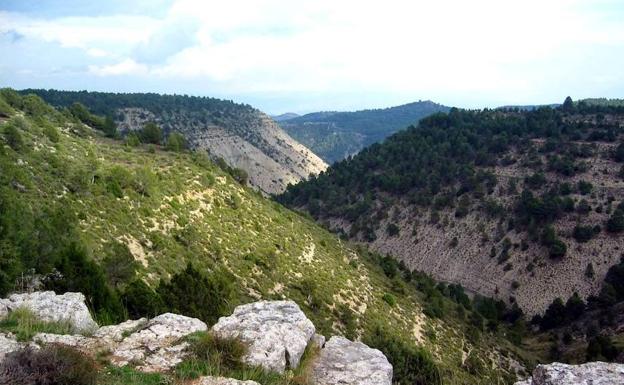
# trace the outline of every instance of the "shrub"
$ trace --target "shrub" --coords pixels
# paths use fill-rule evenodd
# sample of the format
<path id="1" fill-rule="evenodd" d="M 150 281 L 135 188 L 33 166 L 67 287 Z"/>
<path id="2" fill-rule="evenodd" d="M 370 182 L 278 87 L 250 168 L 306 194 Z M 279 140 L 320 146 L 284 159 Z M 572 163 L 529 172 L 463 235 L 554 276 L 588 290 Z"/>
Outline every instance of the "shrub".
<path id="1" fill-rule="evenodd" d="M 15 151 L 19 151 L 24 148 L 24 140 L 18 128 L 13 124 L 10 123 L 5 126 L 3 134 L 4 134 L 4 139 L 7 144 Z"/>
<path id="2" fill-rule="evenodd" d="M 182 134 L 177 132 L 173 132 L 168 136 L 167 141 L 166 148 L 170 151 L 179 152 L 185 149 L 186 147 L 186 142 L 185 138 Z"/>
<path id="3" fill-rule="evenodd" d="M 619 352 L 618 348 L 614 344 L 610 337 L 601 335 L 599 335 L 590 339 L 587 348 L 586 353 L 586 357 L 587 361 L 593 361 L 600 360 L 613 361 L 618 356 Z"/>
<path id="4" fill-rule="evenodd" d="M 162 131 L 160 127 L 153 122 L 148 122 L 143 128 L 140 132 L 140 138 L 143 143 L 160 144 L 162 140 Z"/>
<path id="5" fill-rule="evenodd" d="M 393 306 L 396 304 L 396 299 L 393 295 L 389 293 L 385 293 L 382 298 L 388 305 Z"/>
<path id="6" fill-rule="evenodd" d="M 395 223 L 389 223 L 387 226 L 386 231 L 389 236 L 392 237 L 399 235 L 400 229 Z"/>
<path id="7" fill-rule="evenodd" d="M 50 141 L 54 143 L 58 143 L 60 140 L 60 136 L 59 132 L 56 127 L 48 124 L 44 127 L 43 131 L 44 135 L 46 135 Z"/>
<path id="8" fill-rule="evenodd" d="M 130 318 L 153 317 L 165 310 L 165 306 L 160 296 L 145 283 L 141 279 L 136 279 L 127 285 L 121 298 Z"/>
<path id="9" fill-rule="evenodd" d="M 364 343 L 383 352 L 393 366 L 394 376 L 393 383 L 403 385 L 438 385 L 442 384 L 441 374 L 430 353 L 424 349 L 405 342 L 396 336 L 391 334 L 384 329 L 378 326 L 373 332 L 364 337 Z"/>
<path id="10" fill-rule="evenodd" d="M 62 346 L 50 345 L 38 350 L 28 348 L 9 353 L 0 364 L 0 383 L 10 385 L 95 385 L 97 378 L 97 370 L 94 360 L 72 348 Z"/>
<path id="11" fill-rule="evenodd" d="M 133 181 L 133 177 L 128 170 L 120 166 L 112 166 L 108 171 L 105 180 L 107 191 L 114 195 L 115 197 L 119 198 L 123 198 L 124 194 L 124 190 L 132 185 Z"/>
<path id="12" fill-rule="evenodd" d="M 608 232 L 613 233 L 619 233 L 624 231 L 624 210 L 616 209 L 607 222 L 606 228 Z"/>
<path id="13" fill-rule="evenodd" d="M 115 292 L 107 285 L 105 275 L 100 266 L 95 262 L 88 258 L 86 250 L 83 246 L 77 243 L 73 242 L 63 251 L 56 265 L 56 269 L 61 273 L 56 275 L 46 282 L 47 288 L 60 292 L 74 291 L 83 293 L 87 299 L 87 303 L 94 312 L 99 322 L 105 324 L 124 321 L 125 317 L 125 312 L 120 300 Z"/>
<path id="14" fill-rule="evenodd" d="M 132 147 L 136 147 L 140 145 L 142 143 L 141 142 L 138 135 L 134 132 L 131 132 L 127 134 L 125 138 L 125 142 L 126 146 Z"/>
<path id="15" fill-rule="evenodd" d="M 131 253 L 127 245 L 124 243 L 114 241 L 107 250 L 107 254 L 103 259 L 102 263 L 108 281 L 113 287 L 117 287 L 124 283 L 128 282 L 133 278 L 138 267 L 138 264 Z"/>
<path id="16" fill-rule="evenodd" d="M 579 192 L 581 195 L 585 195 L 590 194 L 593 188 L 593 185 L 589 182 L 581 180 L 581 181 L 578 182 L 578 188 Z"/>
<path id="17" fill-rule="evenodd" d="M 573 236 L 577 241 L 582 243 L 587 242 L 595 235 L 594 227 L 590 226 L 588 226 L 576 225 L 573 231 Z"/>
<path id="18" fill-rule="evenodd" d="M 201 319 L 210 325 L 215 324 L 219 317 L 229 313 L 229 305 L 234 293 L 233 285 L 234 279 L 226 273 L 221 271 L 215 271 L 207 275 L 202 274 L 189 263 L 186 269 L 174 275 L 169 282 L 160 282 L 157 292 L 169 309 L 173 312 Z"/>

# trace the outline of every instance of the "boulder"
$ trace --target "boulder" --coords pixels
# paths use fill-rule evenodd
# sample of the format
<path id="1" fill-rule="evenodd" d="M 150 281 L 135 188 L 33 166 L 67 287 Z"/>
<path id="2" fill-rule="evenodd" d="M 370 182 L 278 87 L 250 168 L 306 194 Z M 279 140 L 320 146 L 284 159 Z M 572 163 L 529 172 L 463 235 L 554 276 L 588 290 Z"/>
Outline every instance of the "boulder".
<path id="1" fill-rule="evenodd" d="M 309 342 L 315 333 L 315 327 L 294 301 L 260 301 L 236 307 L 231 316 L 220 318 L 217 324 L 213 326 L 212 332 L 218 337 L 227 338 L 238 338 L 249 347 L 247 354 L 243 357 L 246 363 L 263 367 L 265 369 L 282 373 L 288 368 L 296 368 Z"/>
<path id="2" fill-rule="evenodd" d="M 150 320 L 144 328 L 127 336 L 112 351 L 111 361 L 118 366 L 124 366 L 131 362 L 136 363 L 139 370 L 150 372 L 156 372 L 169 370 L 182 361 L 186 354 L 185 350 L 189 345 L 185 342 L 181 342 L 180 339 L 192 333 L 207 330 L 207 324 L 197 319 L 170 313 L 165 313 Z"/>
<path id="3" fill-rule="evenodd" d="M 373 349 L 360 342 L 353 342 L 343 337 L 333 336 L 326 342 L 318 357 L 312 364 L 311 376 L 313 385 L 340 385 L 344 384 L 355 385 L 392 385 L 393 368 L 383 353 L 377 349 Z"/>
<path id="4" fill-rule="evenodd" d="M 559 363 L 555 363 L 544 365 L 539 365 L 534 369 L 532 378 L 527 380 L 515 383 L 518 385 L 605 385 L 624 384 L 624 364 L 597 362 L 592 362 L 580 365 L 571 365 Z"/>
<path id="5" fill-rule="evenodd" d="M 205 377 L 200 377 L 197 381 L 192 383 L 194 385 L 261 385 L 254 381 L 249 380 L 245 381 L 238 380 L 230 378 L 209 376 L 203 376 Z"/>
<path id="6" fill-rule="evenodd" d="M 19 308 L 26 308 L 33 312 L 37 317 L 44 321 L 53 322 L 67 322 L 71 324 L 75 332 L 80 333 L 87 333 L 95 331 L 98 326 L 92 317 L 85 303 L 85 298 L 83 294 L 79 293 L 68 292 L 62 295 L 58 295 L 51 291 L 38 292 L 19 294 L 14 294 L 5 299 L 0 299 L 0 318 L 4 318 L 11 312 Z"/>

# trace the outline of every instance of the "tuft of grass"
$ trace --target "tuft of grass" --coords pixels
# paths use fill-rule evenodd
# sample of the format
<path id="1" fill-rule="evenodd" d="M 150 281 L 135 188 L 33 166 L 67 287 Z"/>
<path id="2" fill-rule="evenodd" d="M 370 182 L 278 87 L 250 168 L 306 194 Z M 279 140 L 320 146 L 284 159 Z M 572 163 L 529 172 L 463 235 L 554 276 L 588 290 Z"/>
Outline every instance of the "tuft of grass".
<path id="1" fill-rule="evenodd" d="M 283 374 L 268 371 L 260 367 L 245 364 L 242 359 L 247 349 L 245 345 L 237 339 L 223 338 L 216 337 L 209 333 L 196 333 L 187 339 L 191 345 L 190 349 L 192 356 L 176 366 L 175 375 L 180 381 L 188 381 L 205 375 L 227 377 L 244 381 L 251 380 L 264 385 L 307 385 L 309 381 L 309 375 L 310 363 L 319 351 L 318 347 L 309 346 L 304 353 L 298 367 Z"/>
<path id="2" fill-rule="evenodd" d="M 10 332 L 15 334 L 18 341 L 30 341 L 38 333 L 65 334 L 72 334 L 73 328 L 69 322 L 53 322 L 43 321 L 27 308 L 19 308 L 12 312 L 4 319 L 0 321 L 0 330 L 6 332 Z"/>

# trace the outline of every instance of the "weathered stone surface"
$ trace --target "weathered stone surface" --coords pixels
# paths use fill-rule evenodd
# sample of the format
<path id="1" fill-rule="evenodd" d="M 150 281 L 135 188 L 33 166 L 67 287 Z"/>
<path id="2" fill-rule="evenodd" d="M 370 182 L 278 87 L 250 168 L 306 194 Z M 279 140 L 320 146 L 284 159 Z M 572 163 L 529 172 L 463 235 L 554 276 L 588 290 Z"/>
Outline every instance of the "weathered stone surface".
<path id="1" fill-rule="evenodd" d="M 243 381 L 230 378 L 209 376 L 201 377 L 195 382 L 193 382 L 193 385 L 261 385 L 254 381 L 249 380 L 247 381 Z"/>
<path id="2" fill-rule="evenodd" d="M 100 327 L 94 334 L 93 337 L 100 338 L 108 339 L 116 342 L 120 342 L 126 337 L 132 333 L 146 326 L 148 322 L 147 318 L 142 318 L 138 320 L 129 320 L 124 322 L 117 325 L 112 325 Z"/>
<path id="3" fill-rule="evenodd" d="M 69 322 L 77 333 L 94 332 L 98 326 L 92 317 L 85 303 L 85 299 L 84 294 L 68 292 L 62 295 L 58 295 L 51 291 L 38 292 L 19 294 L 14 294 L 5 299 L 0 299 L 0 319 L 6 316 L 11 312 L 22 307 L 26 308 L 32 311 L 36 316 L 45 321 L 52 322 Z"/>
<path id="4" fill-rule="evenodd" d="M 267 369 L 283 373 L 287 367 L 294 368 L 298 366 L 305 349 L 315 332 L 315 327 L 294 301 L 260 301 L 236 307 L 231 316 L 220 318 L 217 324 L 213 327 L 212 331 L 216 336 L 228 338 L 238 338 L 248 346 L 248 352 L 244 359 L 248 364 L 261 366 Z"/>
<path id="5" fill-rule="evenodd" d="M 533 378 L 516 383 L 516 385 L 607 385 L 624 384 L 624 364 L 597 362 L 593 362 L 580 365 L 570 365 L 559 363 L 554 363 L 546 365 L 538 365 L 533 372 Z"/>
<path id="6" fill-rule="evenodd" d="M 183 337 L 195 332 L 207 330 L 207 324 L 197 319 L 170 313 L 165 313 L 150 320 L 144 329 L 131 334 L 120 342 L 112 352 L 112 362 L 117 365 L 123 366 L 131 362 L 137 363 L 137 369 L 149 372 L 164 371 L 169 369 L 181 362 L 185 355 L 185 350 L 188 344 L 178 341 Z"/>
<path id="7" fill-rule="evenodd" d="M 6 334 L 4 333 L 0 333 L 0 361 L 2 361 L 6 355 L 23 347 L 23 345 L 16 340 L 14 335 L 10 333 Z"/>
<path id="8" fill-rule="evenodd" d="M 319 356 L 312 365 L 312 383 L 318 385 L 337 385 L 341 384 L 360 385 L 392 385 L 393 367 L 381 351 L 373 349 L 362 343 L 350 341 L 344 337 L 334 336 L 327 341 Z"/>
<path id="9" fill-rule="evenodd" d="M 325 344 L 326 340 L 325 336 L 324 336 L 320 334 L 315 334 L 312 339 L 312 343 L 313 341 L 315 343 L 317 347 L 322 348 Z"/>

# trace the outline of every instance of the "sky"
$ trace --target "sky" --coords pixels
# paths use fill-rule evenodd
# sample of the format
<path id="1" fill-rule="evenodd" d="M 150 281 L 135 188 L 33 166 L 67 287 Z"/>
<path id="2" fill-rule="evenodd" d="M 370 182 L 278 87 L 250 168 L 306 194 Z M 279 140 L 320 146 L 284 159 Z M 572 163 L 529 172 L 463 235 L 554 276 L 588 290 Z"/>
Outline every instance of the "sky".
<path id="1" fill-rule="evenodd" d="M 303 113 L 321 110 L 352 110 L 393 106 L 419 100 L 431 100 L 451 106 L 474 108 L 562 102 L 568 94 L 575 99 L 590 97 L 624 98 L 624 0 L 439 0 L 433 1 L 369 0 L 132 0 L 0 0 L 0 86 L 124 92 L 150 92 L 212 96 L 250 104 L 271 114 L 287 112 Z"/>

